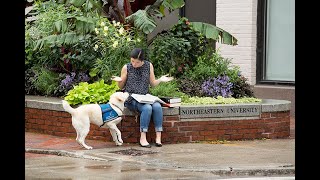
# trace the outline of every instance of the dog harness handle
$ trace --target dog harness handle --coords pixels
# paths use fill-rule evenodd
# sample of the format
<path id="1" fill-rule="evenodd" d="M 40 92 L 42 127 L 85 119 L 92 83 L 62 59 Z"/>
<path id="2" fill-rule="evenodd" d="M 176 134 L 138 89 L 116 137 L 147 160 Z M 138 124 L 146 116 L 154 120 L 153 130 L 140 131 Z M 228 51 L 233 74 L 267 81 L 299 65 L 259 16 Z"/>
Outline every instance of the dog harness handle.
<path id="1" fill-rule="evenodd" d="M 102 112 L 102 116 L 103 124 L 99 127 L 101 127 L 107 122 L 115 119 L 119 117 L 119 116 L 115 110 L 111 107 L 109 103 L 105 104 L 99 104 L 100 107 Z"/>

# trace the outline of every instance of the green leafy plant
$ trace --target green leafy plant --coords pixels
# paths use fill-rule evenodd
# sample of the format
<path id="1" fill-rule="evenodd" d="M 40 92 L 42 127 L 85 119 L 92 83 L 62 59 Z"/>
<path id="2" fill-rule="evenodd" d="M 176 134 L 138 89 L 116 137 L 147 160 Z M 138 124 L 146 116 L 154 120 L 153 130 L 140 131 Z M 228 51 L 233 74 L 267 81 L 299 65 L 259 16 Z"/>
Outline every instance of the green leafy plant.
<path id="1" fill-rule="evenodd" d="M 261 102 L 261 99 L 256 98 L 252 97 L 245 97 L 236 99 L 236 98 L 231 97 L 225 98 L 221 96 L 217 96 L 216 98 L 212 97 L 200 97 L 194 96 L 184 100 L 182 103 L 184 105 L 199 105 L 218 104 L 228 104 L 247 103 L 256 103 Z"/>
<path id="2" fill-rule="evenodd" d="M 201 89 L 202 81 L 196 81 L 192 79 L 191 80 L 188 76 L 184 76 L 180 78 L 177 81 L 179 85 L 178 86 L 179 90 L 190 96 L 199 96 L 199 97 L 203 96 L 202 87 Z"/>
<path id="3" fill-rule="evenodd" d="M 168 30 L 163 31 L 153 39 L 152 43 L 149 46 L 150 54 L 150 58 L 154 65 L 156 71 L 155 74 L 157 75 L 166 74 L 168 73 L 172 76 L 178 78 L 195 65 L 198 57 L 207 49 L 212 47 L 207 47 L 209 44 L 205 37 L 198 32 L 192 29 L 191 25 L 188 22 L 188 18 L 179 18 L 178 23 Z"/>
<path id="4" fill-rule="evenodd" d="M 107 18 L 101 18 L 97 23 L 97 25 L 95 29 L 96 37 L 95 36 L 94 50 L 101 53 L 101 56 L 98 57 L 94 63 L 93 67 L 90 71 L 90 76 L 97 76 L 102 77 L 106 82 L 110 79 L 112 75 L 116 75 L 119 74 L 124 64 L 128 63 L 131 50 L 135 47 L 139 47 L 143 48 L 144 36 L 139 36 L 139 32 L 135 32 L 134 28 L 130 29 L 125 29 L 122 23 L 117 23 L 114 21 L 110 22 Z"/>
<path id="5" fill-rule="evenodd" d="M 193 68 L 186 73 L 191 79 L 198 81 L 203 81 L 210 77 L 214 78 L 220 75 L 227 75 L 232 83 L 235 78 L 237 78 L 239 71 L 239 67 L 235 66 L 232 66 L 231 59 L 226 58 L 222 57 L 218 50 L 215 51 L 211 49 L 208 49 L 203 55 L 199 56 L 198 55 L 197 63 Z"/>
<path id="6" fill-rule="evenodd" d="M 157 37 L 149 47 L 149 53 L 150 61 L 153 63 L 155 71 L 155 75 L 158 76 L 165 74 L 173 74 L 169 72 L 178 73 L 180 72 L 178 70 L 177 72 L 177 67 L 181 64 L 182 64 L 184 58 L 188 56 L 188 51 L 191 47 L 190 42 L 183 38 L 177 37 L 171 34 L 164 35 L 166 34 L 158 36 Z"/>
<path id="7" fill-rule="evenodd" d="M 35 78 L 35 74 L 33 70 L 31 69 L 27 69 L 25 72 L 25 94 L 28 94 L 39 95 L 38 91 L 37 90 L 37 89 L 33 83 Z"/>
<path id="8" fill-rule="evenodd" d="M 172 81 L 164 83 L 160 83 L 158 86 L 151 88 L 150 87 L 150 92 L 152 95 L 160 97 L 161 96 L 181 97 L 182 101 L 187 98 L 188 98 L 188 95 L 180 91 L 177 85 L 177 84 L 176 80 L 172 80 Z"/>
<path id="9" fill-rule="evenodd" d="M 165 16 L 165 9 L 168 9 L 169 11 L 170 12 L 176 9 L 183 7 L 185 3 L 184 2 L 183 0 L 157 0 L 154 4 L 146 6 L 144 10 L 139 10 L 129 16 L 125 18 L 126 22 L 132 23 L 133 25 L 142 31 L 146 34 L 150 33 L 155 29 L 157 25 L 155 19 L 156 18 L 160 18 Z"/>
<path id="10" fill-rule="evenodd" d="M 158 0 L 151 5 L 146 6 L 144 10 L 139 10 L 124 19 L 128 22 L 132 24 L 146 34 L 150 34 L 157 26 L 157 22 L 156 24 L 155 18 L 161 18 L 166 16 L 165 12 L 166 8 L 170 13 L 175 10 L 183 7 L 185 4 L 184 0 Z M 195 25 L 193 29 L 201 33 L 206 37 L 225 44 L 232 45 L 237 45 L 237 39 L 229 33 L 220 28 L 215 26 L 211 24 L 200 22 L 187 22 Z M 150 42 L 147 43 L 150 44 Z"/>
<path id="11" fill-rule="evenodd" d="M 32 83 L 33 83 L 35 87 L 41 94 L 46 95 L 51 95 L 55 90 L 55 89 L 59 84 L 59 75 L 42 67 L 38 68 L 37 67 L 33 68 L 35 71 L 35 75 Z"/>
<path id="12" fill-rule="evenodd" d="M 193 29 L 205 35 L 206 38 L 214 40 L 223 44 L 233 45 L 237 45 L 237 39 L 229 33 L 226 31 L 218 27 L 211 24 L 206 23 L 202 22 L 190 22 L 192 25 Z"/>
<path id="13" fill-rule="evenodd" d="M 247 77 L 246 79 L 243 75 L 239 75 L 239 77 L 233 81 L 233 87 L 231 89 L 233 93 L 233 95 L 231 95 L 235 98 L 250 97 L 255 97 L 251 86 L 247 82 Z"/>
<path id="14" fill-rule="evenodd" d="M 115 93 L 119 89 L 116 82 L 114 81 L 113 80 L 111 84 L 105 84 L 103 79 L 101 80 L 90 84 L 86 82 L 81 82 L 67 93 L 67 94 L 64 98 L 64 100 L 68 101 L 70 105 L 87 104 L 96 103 L 100 104 L 102 103 L 106 103 L 109 101 L 111 94 Z"/>

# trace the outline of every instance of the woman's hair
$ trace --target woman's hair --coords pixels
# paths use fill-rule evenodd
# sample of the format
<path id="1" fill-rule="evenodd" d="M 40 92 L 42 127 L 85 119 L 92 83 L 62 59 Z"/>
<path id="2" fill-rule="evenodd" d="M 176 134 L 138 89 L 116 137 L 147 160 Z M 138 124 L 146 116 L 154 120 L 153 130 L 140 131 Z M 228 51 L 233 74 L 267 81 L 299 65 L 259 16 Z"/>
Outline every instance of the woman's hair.
<path id="1" fill-rule="evenodd" d="M 142 49 L 140 48 L 135 48 L 131 51 L 130 56 L 132 58 L 137 59 L 143 61 L 144 59 L 144 53 Z"/>

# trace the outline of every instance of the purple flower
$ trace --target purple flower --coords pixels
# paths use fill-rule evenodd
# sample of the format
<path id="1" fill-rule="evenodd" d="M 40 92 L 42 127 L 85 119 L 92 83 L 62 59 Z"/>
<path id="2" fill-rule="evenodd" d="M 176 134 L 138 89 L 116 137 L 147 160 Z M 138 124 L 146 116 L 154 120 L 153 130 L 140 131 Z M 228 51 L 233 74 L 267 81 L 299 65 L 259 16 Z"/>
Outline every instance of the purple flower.
<path id="1" fill-rule="evenodd" d="M 229 82 L 230 78 L 226 75 L 220 76 L 220 75 L 214 79 L 210 78 L 202 83 L 202 90 L 206 95 L 214 97 L 220 96 L 225 97 L 230 97 L 233 93 L 231 89 L 233 85 L 233 83 Z"/>
<path id="2" fill-rule="evenodd" d="M 73 88 L 73 85 L 75 85 L 81 82 L 88 82 L 90 79 L 88 75 L 82 72 L 78 73 L 78 75 L 74 72 L 73 72 L 69 75 L 68 73 L 65 78 L 65 79 L 62 80 L 60 84 L 60 88 L 63 89 L 65 89 L 67 91 Z"/>

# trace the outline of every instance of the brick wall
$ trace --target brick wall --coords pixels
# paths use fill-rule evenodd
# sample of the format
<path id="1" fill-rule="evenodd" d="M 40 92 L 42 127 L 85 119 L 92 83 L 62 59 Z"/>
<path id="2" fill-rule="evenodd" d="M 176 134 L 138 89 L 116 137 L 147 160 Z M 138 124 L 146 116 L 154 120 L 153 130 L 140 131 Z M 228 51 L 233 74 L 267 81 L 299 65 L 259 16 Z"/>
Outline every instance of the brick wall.
<path id="1" fill-rule="evenodd" d="M 200 121 L 185 121 L 181 119 L 179 115 L 174 115 L 164 116 L 162 140 L 165 144 L 176 143 L 182 143 L 208 140 L 206 141 L 225 140 L 240 140 L 253 139 L 268 138 L 272 139 L 279 138 L 286 138 L 290 136 L 290 111 L 286 111 L 282 112 L 264 112 L 256 119 L 238 118 L 234 120 L 230 119 L 219 120 L 211 119 Z M 25 107 L 25 131 L 34 132 L 66 137 L 76 137 L 76 133 L 71 123 L 71 115 L 67 112 L 43 109 L 31 108 Z M 135 143 L 139 142 L 140 133 L 139 130 L 139 123 L 135 122 L 134 116 L 126 116 L 118 125 L 125 143 Z M 98 127 L 98 126 L 91 124 L 90 131 L 86 139 L 92 139 L 112 142 L 112 138 L 108 129 Z M 149 127 L 148 140 L 150 142 L 154 142 L 154 127 L 151 121 L 151 126 Z"/>
<path id="2" fill-rule="evenodd" d="M 216 13 L 216 26 L 221 28 L 230 33 L 238 39 L 238 45 L 234 46 L 217 43 L 216 45 L 219 50 L 220 48 L 221 55 L 226 58 L 232 59 L 232 63 L 239 66 L 242 73 L 248 79 L 248 83 L 252 85 L 256 84 L 256 37 L 257 2 L 256 0 L 217 0 Z"/>

